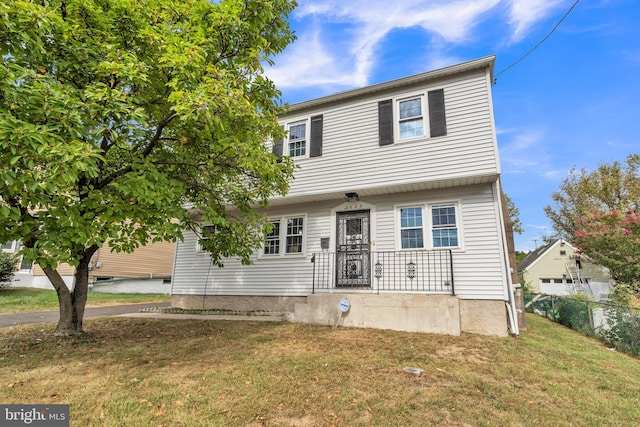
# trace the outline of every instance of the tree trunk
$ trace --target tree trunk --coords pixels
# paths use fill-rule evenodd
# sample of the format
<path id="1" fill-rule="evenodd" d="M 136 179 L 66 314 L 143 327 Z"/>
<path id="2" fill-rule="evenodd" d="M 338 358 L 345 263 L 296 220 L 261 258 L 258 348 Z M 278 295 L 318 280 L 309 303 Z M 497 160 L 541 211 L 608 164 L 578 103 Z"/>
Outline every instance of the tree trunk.
<path id="1" fill-rule="evenodd" d="M 78 265 L 75 270 L 74 277 L 75 282 L 73 291 L 70 291 L 66 284 L 58 272 L 50 267 L 43 267 L 44 272 L 53 285 L 57 293 L 59 304 L 59 310 L 60 316 L 55 335 L 62 336 L 66 336 L 77 335 L 83 333 L 83 317 L 88 294 L 88 286 L 89 264 L 92 256 L 98 248 L 94 245 L 86 250 L 80 259 Z"/>

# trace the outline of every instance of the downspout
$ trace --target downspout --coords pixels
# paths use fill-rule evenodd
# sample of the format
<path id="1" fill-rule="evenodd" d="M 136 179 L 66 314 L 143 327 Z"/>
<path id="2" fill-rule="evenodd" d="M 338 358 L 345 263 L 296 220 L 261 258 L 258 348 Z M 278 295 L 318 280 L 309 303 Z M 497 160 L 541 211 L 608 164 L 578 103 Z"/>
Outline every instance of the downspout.
<path id="1" fill-rule="evenodd" d="M 174 291 L 176 265 L 178 257 L 178 253 L 179 247 L 178 249 L 179 244 L 179 240 L 177 237 L 175 241 L 174 253 L 174 257 L 172 269 L 171 282 L 171 289 L 170 293 L 173 298 Z"/>
<path id="2" fill-rule="evenodd" d="M 520 333 L 517 316 L 517 310 L 515 302 L 515 292 L 511 278 L 512 272 L 509 261 L 508 252 L 508 246 L 506 234 L 506 228 L 504 214 L 503 214 L 506 210 L 506 206 L 503 205 L 503 199 L 499 179 L 495 181 L 494 187 L 499 209 L 498 210 L 498 215 L 500 222 L 499 227 L 502 243 L 502 253 L 504 264 L 504 270 L 506 282 L 507 298 L 505 302 L 508 320 L 509 328 L 513 337 L 518 338 Z"/>

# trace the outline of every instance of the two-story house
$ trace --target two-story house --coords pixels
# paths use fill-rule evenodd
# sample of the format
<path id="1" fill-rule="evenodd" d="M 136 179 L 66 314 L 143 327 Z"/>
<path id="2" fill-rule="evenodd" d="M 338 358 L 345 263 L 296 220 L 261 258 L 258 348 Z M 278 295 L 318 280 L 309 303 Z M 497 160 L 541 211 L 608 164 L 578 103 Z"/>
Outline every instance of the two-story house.
<path id="1" fill-rule="evenodd" d="M 285 311 L 291 321 L 453 334 L 468 332 L 505 336 L 517 332 L 501 191 L 499 162 L 491 92 L 494 57 L 490 56 L 437 70 L 292 105 L 280 121 L 287 131 L 287 140 L 272 143 L 276 156 L 291 156 L 299 167 L 286 197 L 272 198 L 268 214 L 274 229 L 265 238 L 264 247 L 254 255 L 252 265 L 244 266 L 234 259 L 226 260 L 224 268 L 212 267 L 208 254 L 200 250 L 196 233 L 187 232 L 183 242 L 178 242 L 172 282 L 172 303 L 174 307 Z"/>

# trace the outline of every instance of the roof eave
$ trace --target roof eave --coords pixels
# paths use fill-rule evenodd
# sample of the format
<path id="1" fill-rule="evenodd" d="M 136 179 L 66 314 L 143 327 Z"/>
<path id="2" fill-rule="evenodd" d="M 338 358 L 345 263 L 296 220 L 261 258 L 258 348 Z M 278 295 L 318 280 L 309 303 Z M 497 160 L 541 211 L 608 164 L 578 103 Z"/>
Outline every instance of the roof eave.
<path id="1" fill-rule="evenodd" d="M 358 97 L 414 84 L 472 70 L 489 67 L 490 78 L 492 78 L 494 69 L 495 59 L 495 55 L 490 55 L 485 57 L 446 67 L 411 76 L 393 80 L 360 88 L 337 93 L 335 94 L 298 103 L 287 106 L 287 114 L 316 107 L 321 105 Z"/>

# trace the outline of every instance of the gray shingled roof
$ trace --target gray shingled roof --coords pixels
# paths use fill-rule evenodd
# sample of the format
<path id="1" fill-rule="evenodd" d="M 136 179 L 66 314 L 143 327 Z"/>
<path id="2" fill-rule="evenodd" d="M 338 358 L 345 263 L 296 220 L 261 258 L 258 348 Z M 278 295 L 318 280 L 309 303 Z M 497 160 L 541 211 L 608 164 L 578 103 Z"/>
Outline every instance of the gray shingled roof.
<path id="1" fill-rule="evenodd" d="M 530 252 L 517 266 L 517 272 L 521 272 L 534 262 L 546 251 L 557 242 L 557 240 L 542 246 Z"/>

